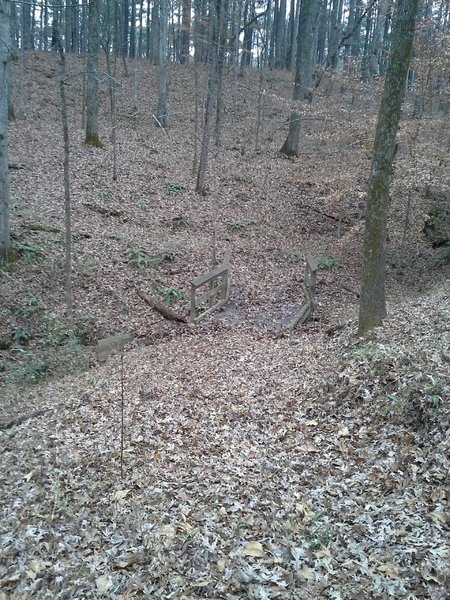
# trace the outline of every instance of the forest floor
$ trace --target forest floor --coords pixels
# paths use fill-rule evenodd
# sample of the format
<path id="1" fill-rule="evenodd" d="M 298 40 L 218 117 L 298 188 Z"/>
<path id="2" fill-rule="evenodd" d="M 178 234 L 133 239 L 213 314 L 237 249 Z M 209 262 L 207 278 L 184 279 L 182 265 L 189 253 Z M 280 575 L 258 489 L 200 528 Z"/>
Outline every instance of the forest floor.
<path id="1" fill-rule="evenodd" d="M 74 267 L 75 336 L 69 336 L 65 322 L 64 267 L 64 195 L 56 56 L 33 53 L 25 55 L 25 117 L 10 124 L 12 228 L 20 260 L 0 274 L 1 480 L 2 492 L 0 598 L 80 598 L 269 599 L 448 598 L 449 589 L 448 509 L 450 501 L 449 466 L 449 265 L 438 246 L 444 233 L 438 216 L 449 202 L 449 133 L 447 121 L 434 114 L 419 121 L 410 119 L 412 98 L 407 98 L 401 129 L 392 192 L 388 258 L 388 318 L 383 326 L 362 339 L 355 337 L 365 193 L 380 89 L 337 76 L 325 79 L 312 104 L 302 110 L 302 151 L 298 160 L 287 160 L 278 153 L 287 131 L 292 83 L 287 73 L 265 72 L 258 125 L 258 74 L 226 75 L 221 139 L 208 168 L 209 195 L 200 198 L 194 191 L 195 116 L 195 80 L 193 67 L 170 67 L 170 129 L 165 133 L 154 121 L 158 75 L 154 67 L 140 62 L 138 102 L 134 102 L 132 64 L 126 77 L 121 63 L 117 65 L 118 179 L 113 182 L 108 89 L 101 79 L 100 149 L 85 147 L 81 125 L 81 60 L 70 56 L 67 86 L 71 149 L 71 182 Z M 217 246 L 219 259 L 231 249 L 232 301 L 226 310 L 195 325 L 168 321 L 143 302 L 135 290 L 144 290 L 184 313 L 192 279 L 211 268 L 213 200 L 217 201 Z M 303 301 L 301 287 L 307 254 L 319 259 L 315 319 L 289 331 L 284 325 Z M 122 356 L 111 356 L 104 365 L 96 365 L 94 345 L 99 338 L 130 331 L 135 337 Z M 121 474 L 121 397 L 124 405 L 123 478 Z M 201 107 L 205 76 L 199 68 L 197 96 Z"/>

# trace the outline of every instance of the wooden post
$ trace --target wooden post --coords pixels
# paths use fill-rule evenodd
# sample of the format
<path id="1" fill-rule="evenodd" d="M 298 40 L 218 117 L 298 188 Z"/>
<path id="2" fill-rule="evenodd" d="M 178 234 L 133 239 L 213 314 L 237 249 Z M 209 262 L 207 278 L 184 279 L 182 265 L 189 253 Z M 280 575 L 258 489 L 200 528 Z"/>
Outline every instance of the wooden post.
<path id="1" fill-rule="evenodd" d="M 309 255 L 306 259 L 305 273 L 304 278 L 304 283 L 302 287 L 306 300 L 305 304 L 302 305 L 299 312 L 295 317 L 290 326 L 291 329 L 298 324 L 302 324 L 313 314 L 315 307 L 315 295 L 316 281 L 318 265 L 318 261 Z"/>
<path id="2" fill-rule="evenodd" d="M 229 272 L 229 267 L 231 251 L 227 250 L 224 257 L 224 262 L 220 265 L 207 273 L 192 280 L 191 285 L 191 301 L 190 318 L 191 322 L 197 323 L 205 317 L 218 309 L 228 302 L 230 295 L 231 280 Z M 197 310 L 204 302 L 208 302 L 208 309 L 197 315 Z M 210 289 L 197 297 L 198 289 L 208 284 Z M 217 301 L 216 298 L 220 293 L 220 297 Z"/>
<path id="3" fill-rule="evenodd" d="M 97 359 L 99 363 L 105 362 L 108 357 L 115 352 L 122 351 L 123 347 L 128 343 L 133 340 L 134 335 L 131 333 L 124 333 L 106 338 L 99 340 L 96 347 L 96 351 Z"/>

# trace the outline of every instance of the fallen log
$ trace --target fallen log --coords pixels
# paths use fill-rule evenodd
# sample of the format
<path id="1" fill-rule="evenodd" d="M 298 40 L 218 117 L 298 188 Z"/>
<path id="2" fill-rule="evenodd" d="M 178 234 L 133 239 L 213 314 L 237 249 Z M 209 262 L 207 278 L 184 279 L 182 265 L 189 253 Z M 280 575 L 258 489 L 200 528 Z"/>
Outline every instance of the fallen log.
<path id="1" fill-rule="evenodd" d="M 37 410 L 30 413 L 16 417 L 8 421 L 4 422 L 0 422 L 0 430 L 5 430 L 22 423 L 28 420 L 39 416 L 44 414 L 45 410 Z"/>
<path id="2" fill-rule="evenodd" d="M 183 323 L 187 323 L 186 319 L 171 309 L 160 302 L 156 300 L 146 293 L 142 291 L 137 289 L 136 291 L 139 296 L 148 304 L 154 309 L 164 316 L 165 318 Z"/>

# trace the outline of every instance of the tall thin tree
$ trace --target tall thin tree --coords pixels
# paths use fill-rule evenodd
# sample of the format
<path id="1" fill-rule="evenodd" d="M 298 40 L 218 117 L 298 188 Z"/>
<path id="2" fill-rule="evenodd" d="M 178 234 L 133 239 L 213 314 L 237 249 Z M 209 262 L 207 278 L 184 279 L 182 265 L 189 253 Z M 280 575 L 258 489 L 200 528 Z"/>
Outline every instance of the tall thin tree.
<path id="1" fill-rule="evenodd" d="M 102 145 L 99 138 L 98 131 L 98 59 L 100 43 L 99 18 L 99 0 L 90 0 L 88 10 L 88 46 L 87 69 L 86 92 L 86 130 L 85 143 L 92 146 L 101 147 Z"/>
<path id="2" fill-rule="evenodd" d="M 64 265 L 65 281 L 66 307 L 66 313 L 68 330 L 72 333 L 74 324 L 72 284 L 72 240 L 71 217 L 70 179 L 69 168 L 69 137 L 67 111 L 65 92 L 66 71 L 64 50 L 57 26 L 55 26 L 57 33 L 57 48 L 59 55 L 60 70 L 59 77 L 60 107 L 63 133 L 64 151 L 64 159 L 63 163 L 64 173 L 64 193 L 65 239 L 65 261 Z"/>
<path id="3" fill-rule="evenodd" d="M 220 13 L 222 5 L 221 0 L 211 0 L 210 5 L 209 23 L 210 27 L 208 49 L 209 65 L 205 107 L 205 115 L 200 158 L 197 176 L 196 192 L 204 195 L 206 192 L 206 171 L 209 148 L 211 130 L 213 119 L 214 106 L 216 105 L 218 76 L 218 49 L 219 29 Z"/>
<path id="4" fill-rule="evenodd" d="M 10 198 L 9 183 L 8 160 L 8 105 L 6 92 L 8 80 L 8 65 L 10 54 L 9 42 L 10 40 L 10 9 L 8 0 L 0 0 L 0 109 L 0 261 L 4 261 L 8 259 L 11 247 L 10 226 Z"/>
<path id="5" fill-rule="evenodd" d="M 159 0 L 159 84 L 159 88 L 157 114 L 158 123 L 164 128 L 168 127 L 168 89 L 167 68 L 168 56 L 167 58 L 168 34 L 169 8 L 168 0 Z"/>
<path id="6" fill-rule="evenodd" d="M 298 156 L 299 152 L 300 118 L 300 113 L 298 108 L 298 104 L 306 99 L 312 94 L 313 80 L 313 70 L 316 52 L 317 36 L 317 24 L 319 12 L 319 0 L 303 0 L 301 4 L 299 20 L 298 34 L 297 38 L 298 42 L 293 96 L 294 106 L 290 116 L 289 125 L 289 131 L 286 139 L 280 151 L 287 156 Z"/>
<path id="7" fill-rule="evenodd" d="M 389 190 L 395 152 L 396 137 L 406 85 L 407 74 L 411 55 L 419 0 L 397 0 L 397 10 L 393 27 L 391 54 L 387 70 L 376 130 L 372 162 L 368 186 L 365 228 L 361 292 L 358 333 L 362 335 L 372 328 L 380 325 L 386 315 L 385 283 L 386 263 L 386 233 L 388 209 Z"/>

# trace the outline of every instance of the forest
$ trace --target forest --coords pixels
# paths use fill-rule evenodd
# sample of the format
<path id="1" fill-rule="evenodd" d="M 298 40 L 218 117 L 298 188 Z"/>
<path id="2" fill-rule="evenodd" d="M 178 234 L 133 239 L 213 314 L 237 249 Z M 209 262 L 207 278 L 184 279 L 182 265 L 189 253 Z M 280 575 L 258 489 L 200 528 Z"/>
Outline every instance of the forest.
<path id="1" fill-rule="evenodd" d="M 372 599 L 443 600 L 449 597 L 450 413 L 450 1 L 443 0 L 0 0 L 0 549 L 0 600 L 61 598 L 250 599 Z"/>

